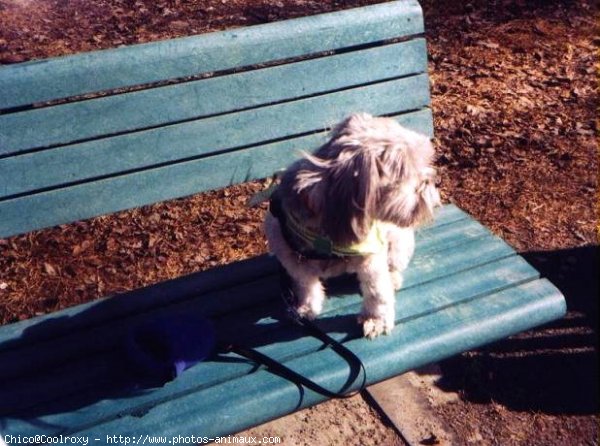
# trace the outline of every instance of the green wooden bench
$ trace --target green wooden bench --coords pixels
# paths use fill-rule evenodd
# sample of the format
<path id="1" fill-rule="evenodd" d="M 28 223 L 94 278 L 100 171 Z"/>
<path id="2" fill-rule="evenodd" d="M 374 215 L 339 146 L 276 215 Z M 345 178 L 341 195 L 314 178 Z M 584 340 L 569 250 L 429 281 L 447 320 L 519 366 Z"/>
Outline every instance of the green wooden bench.
<path id="1" fill-rule="evenodd" d="M 0 238 L 269 176 L 295 159 L 299 149 L 313 149 L 325 140 L 327 128 L 355 111 L 396 117 L 403 125 L 433 136 L 422 13 L 416 0 L 402 0 L 339 12 L 185 38 L 0 67 Z M 320 402 L 325 398 L 231 353 L 214 355 L 162 387 L 126 391 L 119 386 L 122 342 L 130 328 L 158 316 L 184 313 L 206 315 L 214 321 L 219 336 L 249 345 L 332 390 L 344 389 L 351 366 L 312 336 L 285 321 L 279 296 L 278 267 L 274 258 L 262 256 L 6 326 L 0 327 L 0 433 L 14 442 L 16 436 L 61 435 L 87 436 L 92 444 L 110 443 L 108 436 L 142 439 L 147 435 L 216 437 L 229 434 Z M 455 206 L 446 205 L 432 225 L 418 232 L 417 251 L 398 296 L 397 326 L 393 334 L 370 341 L 363 339 L 355 319 L 362 299 L 354 292 L 330 300 L 316 324 L 361 357 L 370 384 L 563 316 L 565 299 L 509 246 Z"/>

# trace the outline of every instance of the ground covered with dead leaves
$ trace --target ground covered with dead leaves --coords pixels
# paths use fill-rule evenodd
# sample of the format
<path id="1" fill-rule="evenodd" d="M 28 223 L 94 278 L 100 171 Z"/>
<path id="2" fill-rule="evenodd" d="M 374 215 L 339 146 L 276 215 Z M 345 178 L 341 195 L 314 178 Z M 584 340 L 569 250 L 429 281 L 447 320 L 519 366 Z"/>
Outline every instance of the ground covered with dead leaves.
<path id="1" fill-rule="evenodd" d="M 512 244 L 565 292 L 571 309 L 565 321 L 478 352 L 470 352 L 443 364 L 448 379 L 442 385 L 461 394 L 461 401 L 436 409 L 467 443 L 513 445 L 595 445 L 598 437 L 597 352 L 597 183 L 598 179 L 597 110 L 598 37 L 594 27 L 599 15 L 593 1 L 492 0 L 450 1 L 423 0 L 428 42 L 436 138 L 444 199 L 458 204 Z M 246 209 L 246 199 L 263 184 L 255 183 L 0 240 L 0 323 L 8 323 L 261 253 L 267 249 L 259 228 L 265 209 Z M 200 2 L 181 0 L 101 0 L 93 3 L 76 0 L 0 0 L 0 63 L 3 64 L 193 34 L 345 8 L 377 1 L 249 0 L 211 0 Z M 327 419 L 338 415 L 337 401 L 314 407 L 307 422 L 328 430 Z M 368 430 L 345 439 L 342 444 L 374 444 Z M 391 433 L 378 433 L 379 444 L 396 441 Z M 364 418 L 366 425 L 380 422 L 372 415 Z"/>

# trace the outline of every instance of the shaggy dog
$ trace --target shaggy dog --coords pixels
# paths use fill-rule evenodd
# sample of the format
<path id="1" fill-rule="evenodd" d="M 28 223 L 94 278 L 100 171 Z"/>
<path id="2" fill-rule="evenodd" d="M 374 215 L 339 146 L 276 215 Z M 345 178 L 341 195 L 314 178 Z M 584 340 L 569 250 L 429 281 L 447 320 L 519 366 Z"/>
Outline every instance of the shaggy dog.
<path id="1" fill-rule="evenodd" d="M 331 138 L 312 155 L 306 154 L 287 169 L 271 199 L 271 207 L 265 221 L 265 230 L 270 250 L 279 260 L 291 278 L 297 300 L 295 309 L 302 317 L 315 318 L 322 310 L 325 294 L 321 280 L 347 273 L 356 273 L 364 301 L 359 319 L 365 336 L 371 339 L 391 332 L 395 322 L 395 291 L 402 286 L 402 273 L 411 259 L 414 249 L 414 227 L 432 219 L 434 208 L 440 204 L 439 194 L 434 184 L 435 171 L 431 166 L 434 150 L 428 138 L 401 126 L 393 119 L 376 117 L 366 114 L 355 114 L 346 119 L 333 130 Z"/>

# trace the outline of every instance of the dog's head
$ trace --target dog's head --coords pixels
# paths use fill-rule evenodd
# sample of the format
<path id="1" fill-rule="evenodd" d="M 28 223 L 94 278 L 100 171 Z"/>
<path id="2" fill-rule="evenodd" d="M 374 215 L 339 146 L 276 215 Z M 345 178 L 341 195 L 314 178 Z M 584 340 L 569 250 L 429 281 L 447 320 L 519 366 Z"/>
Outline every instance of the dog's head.
<path id="1" fill-rule="evenodd" d="M 435 186 L 435 171 L 431 166 L 434 150 L 430 141 L 427 137 L 406 129 L 390 118 L 380 118 L 365 114 L 355 114 L 346 119 L 333 130 L 331 139 L 312 155 L 306 154 L 304 159 L 291 166 L 283 177 L 282 185 L 287 191 L 297 195 L 298 201 L 319 223 L 320 228 L 333 242 L 345 245 L 360 241 L 367 235 L 374 220 L 388 221 L 402 227 L 412 227 L 431 219 L 435 207 L 440 204 L 439 194 Z"/>

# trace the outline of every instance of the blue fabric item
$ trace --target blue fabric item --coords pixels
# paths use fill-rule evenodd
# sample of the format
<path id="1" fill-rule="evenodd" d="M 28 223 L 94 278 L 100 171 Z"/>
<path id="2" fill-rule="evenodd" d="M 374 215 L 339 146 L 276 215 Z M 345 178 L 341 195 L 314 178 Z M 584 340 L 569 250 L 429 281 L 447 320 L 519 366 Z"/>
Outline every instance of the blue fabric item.
<path id="1" fill-rule="evenodd" d="M 211 354 L 215 346 L 216 338 L 214 326 L 211 321 L 201 316 L 179 315 L 163 316 L 134 327 L 128 334 L 125 347 L 127 359 L 137 385 L 162 385 L 180 375 L 184 370 L 205 359 Z"/>

